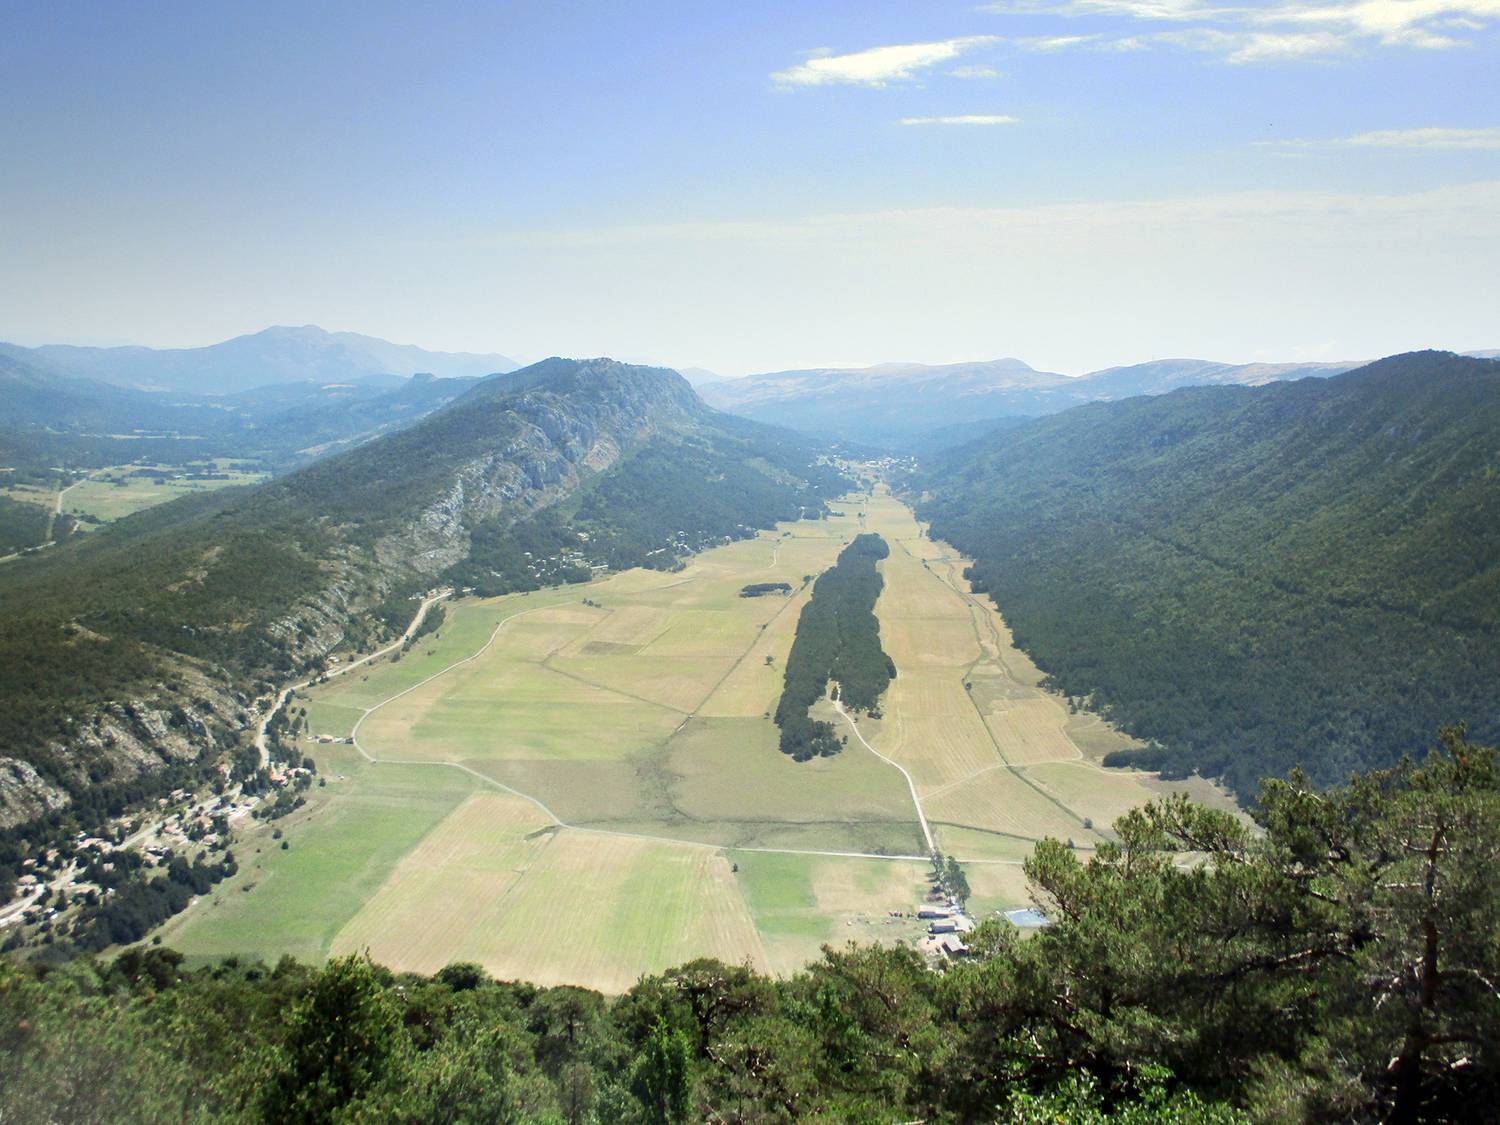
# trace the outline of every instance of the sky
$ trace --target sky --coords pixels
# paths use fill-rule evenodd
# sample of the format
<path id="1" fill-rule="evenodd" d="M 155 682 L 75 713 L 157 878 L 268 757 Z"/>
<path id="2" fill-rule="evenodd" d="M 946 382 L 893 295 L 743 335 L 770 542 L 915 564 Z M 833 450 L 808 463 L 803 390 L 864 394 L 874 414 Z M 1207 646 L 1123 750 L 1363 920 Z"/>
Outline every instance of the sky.
<path id="1" fill-rule="evenodd" d="M 0 2 L 0 340 L 197 346 L 274 324 L 314 323 L 444 350 L 497 351 L 516 357 L 611 355 L 738 374 L 809 366 L 1016 357 L 1066 374 L 1174 355 L 1243 362 L 1366 358 L 1419 347 L 1500 348 L 1500 0 L 1001 0 L 997 2 L 471 3 Z"/>

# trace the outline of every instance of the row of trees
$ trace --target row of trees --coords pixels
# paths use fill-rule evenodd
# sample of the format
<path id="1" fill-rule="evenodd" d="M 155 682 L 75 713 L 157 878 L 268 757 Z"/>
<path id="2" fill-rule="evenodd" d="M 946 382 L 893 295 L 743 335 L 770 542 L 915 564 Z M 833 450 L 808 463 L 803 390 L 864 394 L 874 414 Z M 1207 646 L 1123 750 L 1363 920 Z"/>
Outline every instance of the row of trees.
<path id="1" fill-rule="evenodd" d="M 1043 842 L 1025 866 L 1034 897 L 1052 922 L 1025 941 L 1003 920 L 984 921 L 968 938 L 972 957 L 935 972 L 909 947 L 837 948 L 783 981 L 707 960 L 646 978 L 613 1002 L 583 989 L 495 983 L 477 965 L 451 965 L 433 977 L 397 976 L 356 957 L 317 970 L 285 960 L 273 969 L 231 961 L 189 972 L 169 950 L 131 950 L 109 966 L 84 960 L 53 969 L 0 965 L 0 1101 L 11 1120 L 788 1122 L 797 1120 L 975 1122 L 1494 1121 L 1500 1100 L 1500 889 L 1500 791 L 1494 754 L 1451 730 L 1421 768 L 1408 763 L 1320 793 L 1299 777 L 1267 784 L 1253 829 L 1232 816 L 1171 799 L 1123 817 L 1115 838 L 1085 860 L 1059 842 Z"/>
<path id="2" fill-rule="evenodd" d="M 895 672 L 895 665 L 881 647 L 874 607 L 884 583 L 875 565 L 889 554 L 888 544 L 877 534 L 860 534 L 839 555 L 835 565 L 816 579 L 810 599 L 800 613 L 794 640 L 786 662 L 782 695 L 775 712 L 781 751 L 799 761 L 837 753 L 842 745 L 832 724 L 811 718 L 809 709 L 823 697 L 830 680 L 835 682 L 834 695 L 850 710 L 873 711 Z"/>

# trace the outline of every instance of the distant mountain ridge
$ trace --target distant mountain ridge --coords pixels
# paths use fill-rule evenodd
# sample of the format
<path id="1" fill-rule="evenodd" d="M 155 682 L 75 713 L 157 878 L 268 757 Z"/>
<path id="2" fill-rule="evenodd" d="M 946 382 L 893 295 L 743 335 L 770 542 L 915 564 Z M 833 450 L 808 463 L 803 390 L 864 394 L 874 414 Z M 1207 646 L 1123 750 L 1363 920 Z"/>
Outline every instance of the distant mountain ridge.
<path id="1" fill-rule="evenodd" d="M 703 385 L 700 392 L 711 405 L 751 418 L 843 440 L 906 450 L 932 444 L 931 437 L 946 432 L 969 435 L 985 420 L 1044 416 L 1087 402 L 1163 393 L 1183 386 L 1227 384 L 1250 385 L 1338 374 L 1359 366 L 1361 361 L 1336 363 L 1234 364 L 1192 359 L 1169 359 L 1105 369 L 1076 377 L 1035 369 L 1017 358 L 939 365 L 892 363 L 857 369 L 825 368 L 767 373 Z"/>
<path id="2" fill-rule="evenodd" d="M 46 345 L 28 349 L 6 344 L 7 351 L 28 353 L 33 360 L 61 374 L 146 390 L 166 390 L 212 395 L 230 394 L 269 384 L 308 381 L 333 382 L 365 379 L 380 375 L 410 376 L 421 372 L 449 378 L 474 377 L 514 370 L 518 364 L 504 355 L 437 352 L 350 332 L 331 332 L 311 325 L 296 327 L 277 326 L 201 348 L 159 349 L 136 346 L 104 348 L 67 345 Z"/>

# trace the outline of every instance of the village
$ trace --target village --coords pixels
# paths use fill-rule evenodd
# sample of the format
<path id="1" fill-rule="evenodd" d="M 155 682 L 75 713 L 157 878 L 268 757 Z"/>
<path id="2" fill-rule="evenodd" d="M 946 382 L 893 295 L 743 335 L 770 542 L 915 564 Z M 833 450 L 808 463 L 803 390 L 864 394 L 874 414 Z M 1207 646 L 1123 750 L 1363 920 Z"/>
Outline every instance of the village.
<path id="1" fill-rule="evenodd" d="M 186 888 L 174 898 L 182 905 L 236 868 L 230 845 L 247 817 L 271 821 L 305 803 L 301 794 L 312 785 L 317 774 L 310 759 L 298 757 L 277 743 L 266 764 L 235 781 L 235 766 L 226 760 L 216 767 L 213 785 L 207 793 L 178 788 L 157 800 L 154 814 L 115 817 L 21 860 L 13 901 L 0 910 L 0 931 L 8 931 L 0 948 L 9 952 L 30 944 L 44 949 L 63 937 L 81 938 L 85 915 L 93 922 L 119 906 L 120 897 L 159 875 Z M 163 919 L 148 909 L 121 911 L 139 917 L 133 924 L 111 926 L 112 945 L 135 939 L 134 929 L 146 929 Z"/>

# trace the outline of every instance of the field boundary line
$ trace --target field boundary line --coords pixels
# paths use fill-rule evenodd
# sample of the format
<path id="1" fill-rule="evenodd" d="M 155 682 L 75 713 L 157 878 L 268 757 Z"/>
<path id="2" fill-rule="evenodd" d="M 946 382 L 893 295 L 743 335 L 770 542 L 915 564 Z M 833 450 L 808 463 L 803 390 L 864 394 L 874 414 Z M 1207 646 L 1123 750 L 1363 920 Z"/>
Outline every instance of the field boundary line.
<path id="1" fill-rule="evenodd" d="M 929 853 L 936 852 L 936 846 L 914 782 L 907 770 L 898 763 L 878 751 L 866 740 L 854 721 L 845 710 L 841 701 L 835 700 L 832 705 L 843 718 L 863 746 L 873 754 L 898 770 L 906 780 Z"/>
<path id="2" fill-rule="evenodd" d="M 993 771 L 1013 768 L 1007 763 L 1002 761 L 983 768 L 963 777 L 947 783 L 925 794 L 926 799 L 931 799 L 941 796 L 986 774 Z"/>
<path id="3" fill-rule="evenodd" d="M 687 721 L 696 718 L 728 680 L 745 662 L 769 630 L 798 600 L 806 587 L 800 588 L 787 598 L 785 604 L 767 621 L 759 629 L 745 650 L 702 698 L 693 710 L 687 714 Z"/>
<path id="4" fill-rule="evenodd" d="M 974 699 L 972 692 L 964 692 L 1004 768 L 1020 781 L 1073 820 L 1086 831 L 1094 831 L 1083 826 L 1084 818 L 1056 797 L 1043 789 L 1008 758 L 989 724 L 985 713 Z M 927 568 L 937 582 L 955 596 L 966 609 L 975 638 L 981 650 L 981 660 L 969 666 L 969 674 L 984 658 L 984 639 L 981 633 L 981 625 L 974 612 L 976 605 L 982 612 L 980 616 L 998 651 L 1002 649 L 998 632 L 989 616 L 989 610 L 976 600 L 973 594 L 962 591 L 952 579 L 951 564 L 947 579 Z M 998 660 L 1002 670 L 1013 682 L 1017 682 L 1004 665 L 1003 660 Z M 921 562 L 902 542 L 902 550 L 915 561 Z M 1060 728 L 1065 739 L 1078 749 Z"/>
<path id="5" fill-rule="evenodd" d="M 375 651 L 347 663 L 330 672 L 319 673 L 326 680 L 330 680 L 371 662 L 403 645 L 410 640 L 425 619 L 432 605 L 451 596 L 454 591 L 447 589 L 425 598 L 420 606 L 411 623 L 398 639 Z M 279 712 L 293 692 L 314 684 L 318 675 L 300 682 L 288 685 L 279 694 L 268 711 L 258 721 L 254 743 L 260 754 L 262 768 L 269 766 L 269 749 L 266 743 L 266 732 L 270 721 Z M 355 724 L 355 730 L 363 719 L 363 715 Z"/>
<path id="6" fill-rule="evenodd" d="M 805 855 L 830 857 L 872 859 L 929 863 L 931 856 L 878 853 L 868 853 L 841 851 L 818 851 L 768 847 L 723 845 L 721 850 L 769 854 Z"/>
<path id="7" fill-rule="evenodd" d="M 532 803 L 551 819 L 555 828 L 651 842 L 703 848 L 717 852 L 735 850 L 836 857 L 905 860 L 927 860 L 926 856 L 902 856 L 847 852 L 743 847 L 672 837 L 658 836 L 577 825 L 565 821 L 539 798 L 506 784 L 463 763 L 450 761 L 394 759 L 374 756 L 358 741 L 359 728 L 371 714 L 464 664 L 474 661 L 492 647 L 505 625 L 519 617 L 568 604 L 560 601 L 519 611 L 500 620 L 483 646 L 471 654 L 456 661 L 366 709 L 351 729 L 350 737 L 355 748 L 366 761 L 376 765 L 431 766 L 457 769 L 490 786 Z"/>
<path id="8" fill-rule="evenodd" d="M 555 666 L 551 662 L 551 656 L 534 663 L 546 671 L 607 693 L 645 705 L 686 717 L 691 717 L 691 713 L 656 700 L 652 700 Z"/>

